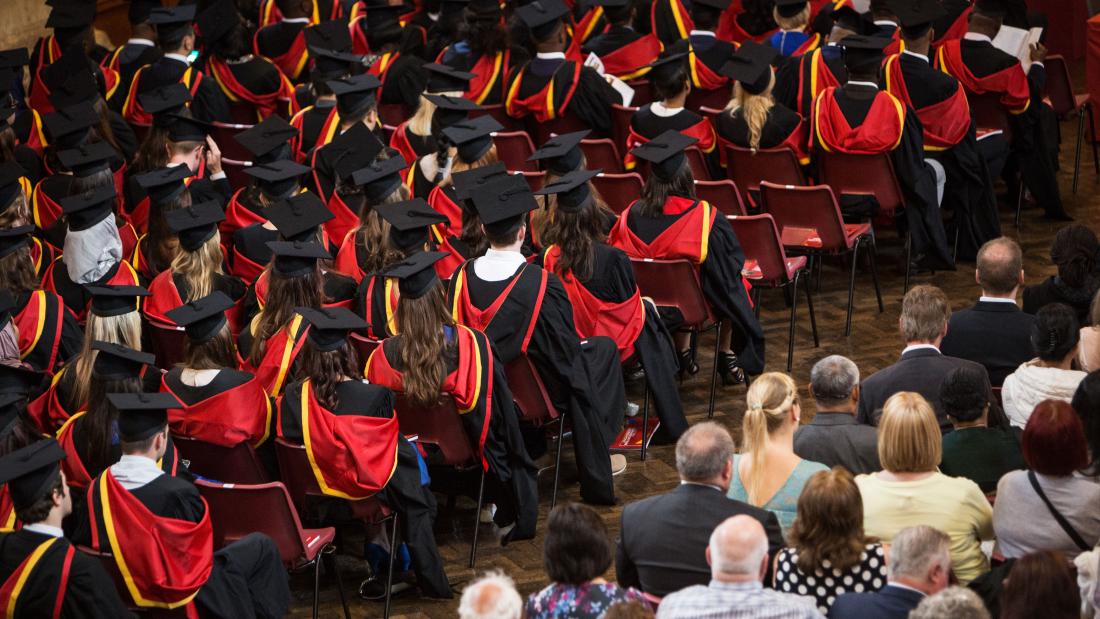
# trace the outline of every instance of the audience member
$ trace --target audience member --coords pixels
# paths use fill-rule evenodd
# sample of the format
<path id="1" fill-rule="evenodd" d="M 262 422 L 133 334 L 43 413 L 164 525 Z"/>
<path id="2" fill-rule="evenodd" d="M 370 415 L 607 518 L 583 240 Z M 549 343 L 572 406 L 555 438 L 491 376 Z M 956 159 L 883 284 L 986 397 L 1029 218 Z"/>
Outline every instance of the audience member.
<path id="1" fill-rule="evenodd" d="M 1100 481 L 1100 372 L 1094 371 L 1086 376 L 1079 385 L 1071 402 L 1072 407 L 1082 421 L 1086 440 L 1090 454 L 1089 463 L 1081 473 L 1095 481 Z"/>
<path id="2" fill-rule="evenodd" d="M 992 385 L 1001 386 L 1005 377 L 1022 363 L 1034 357 L 1035 350 L 1030 337 L 1035 320 L 1033 316 L 1020 310 L 1016 303 L 1016 297 L 1024 281 L 1023 259 L 1020 247 L 1016 241 L 1007 237 L 1000 237 L 984 243 L 978 252 L 975 279 L 981 289 L 981 296 L 974 306 L 953 313 L 948 324 L 948 331 L 942 342 L 941 350 L 943 354 L 976 362 L 985 367 Z"/>
<path id="3" fill-rule="evenodd" d="M 995 492 L 998 480 L 1007 472 L 1025 468 L 1018 441 L 995 401 L 988 400 L 986 376 L 972 367 L 961 367 L 949 372 L 941 388 L 941 403 L 948 418 L 954 426 L 954 431 L 944 435 L 942 441 L 942 458 L 939 466 L 940 472 L 953 477 L 963 477 L 974 481 L 986 494 Z"/>
<path id="4" fill-rule="evenodd" d="M 917 394 L 905 392 L 891 397 L 884 408 L 879 437 L 879 454 L 884 470 L 870 475 L 861 475 L 856 478 L 863 500 L 865 532 L 890 544 L 902 529 L 917 525 L 933 526 L 949 536 L 952 566 L 958 579 L 965 584 L 989 568 L 979 543 L 992 537 L 992 508 L 977 484 L 967 479 L 950 477 L 936 470 L 942 453 L 941 438 L 931 406 Z"/>
<path id="5" fill-rule="evenodd" d="M 645 603 L 637 601 L 627 601 L 625 602 L 618 602 L 609 607 L 607 611 L 604 615 L 604 619 L 653 619 L 655 615 L 654 611 Z"/>
<path id="6" fill-rule="evenodd" d="M 814 473 L 828 469 L 825 465 L 800 458 L 793 450 L 793 439 L 801 414 L 797 386 L 788 375 L 770 371 L 758 377 L 750 386 L 746 395 L 747 406 L 742 425 L 743 436 L 742 453 L 733 457 L 734 474 L 727 494 L 731 498 L 764 508 L 776 514 L 784 530 L 789 529 L 796 515 L 798 497 L 808 478 Z"/>
<path id="7" fill-rule="evenodd" d="M 940 427 L 946 429 L 951 427 L 940 407 L 939 390 L 945 376 L 956 367 L 971 365 L 979 367 L 978 363 L 944 355 L 939 348 L 948 329 L 949 308 L 947 298 L 941 289 L 928 285 L 918 285 L 909 290 L 903 298 L 899 327 L 906 344 L 898 362 L 873 374 L 864 380 L 861 386 L 858 421 L 878 425 L 885 402 L 896 393 L 906 391 L 918 393 L 934 407 Z"/>
<path id="8" fill-rule="evenodd" d="M 914 610 L 910 612 L 909 619 L 990 619 L 990 614 L 980 597 L 972 591 L 962 587 L 952 586 L 923 599 Z"/>
<path id="9" fill-rule="evenodd" d="M 927 525 L 917 525 L 900 530 L 892 541 L 890 555 L 889 583 L 878 592 L 847 593 L 837 598 L 828 615 L 830 619 L 906 619 L 924 598 L 945 589 L 949 581 L 951 566 L 950 548 L 951 542 L 947 534 Z"/>
<path id="10" fill-rule="evenodd" d="M 694 585 L 665 597 L 658 608 L 658 619 L 747 618 L 766 616 L 772 619 L 823 618 L 815 608 L 811 599 L 763 588 L 763 581 L 768 571 L 767 540 L 764 530 L 757 519 L 744 515 L 738 515 L 724 521 L 712 533 L 706 553 L 712 576 L 709 585 Z"/>
<path id="11" fill-rule="evenodd" d="M 1023 456 L 1030 470 L 1012 472 L 1004 476 L 999 483 L 993 521 L 999 550 L 1005 557 L 1013 558 L 1041 550 L 1058 550 L 1071 559 L 1078 554 L 1089 550 L 1100 541 L 1100 485 L 1074 475 L 1077 470 L 1085 467 L 1088 461 L 1088 453 L 1082 424 L 1070 405 L 1056 401 L 1045 401 L 1036 407 L 1023 433 Z"/>
<path id="12" fill-rule="evenodd" d="M 1048 400 L 1070 401 L 1087 373 L 1071 368 L 1077 354 L 1079 335 L 1078 323 L 1070 307 L 1061 303 L 1052 303 L 1039 310 L 1036 316 L 1037 320 L 1032 332 L 1032 340 L 1038 353 L 1036 358 L 1022 364 L 1004 380 L 1002 395 L 1005 412 L 1013 426 L 1024 428 L 1031 413 L 1039 403 Z"/>
<path id="13" fill-rule="evenodd" d="M 599 619 L 609 606 L 617 602 L 644 599 L 637 590 L 622 588 L 601 578 L 612 564 L 612 549 L 607 530 L 599 514 L 591 508 L 580 504 L 571 503 L 558 506 L 552 510 L 548 519 L 543 555 L 544 564 L 551 584 L 528 598 L 526 606 L 526 618 L 531 619 L 546 619 L 564 617 L 579 619 Z"/>
<path id="14" fill-rule="evenodd" d="M 857 423 L 856 417 L 860 393 L 858 367 L 849 359 L 840 355 L 831 355 L 815 363 L 811 371 L 810 380 L 810 392 L 816 403 L 816 413 L 810 423 L 798 427 L 794 436 L 794 451 L 800 457 L 829 466 L 843 466 L 854 474 L 871 473 L 882 469 L 877 456 L 877 431 L 873 426 Z"/>
<path id="15" fill-rule="evenodd" d="M 1100 368 L 1100 290 L 1094 295 L 1086 321 L 1083 322 L 1080 331 L 1080 341 L 1077 362 L 1078 368 L 1086 372 L 1090 372 Z"/>
<path id="16" fill-rule="evenodd" d="M 1032 619 L 1039 617 L 1046 619 L 1077 619 L 1081 616 L 1079 593 L 1070 564 L 1059 552 L 1043 551 L 1027 555 L 1016 561 L 1004 584 L 1001 602 L 1001 619 Z"/>
<path id="17" fill-rule="evenodd" d="M 623 510 L 616 559 L 616 575 L 620 586 L 637 588 L 657 596 L 663 596 L 691 585 L 705 585 L 711 577 L 705 554 L 711 531 L 725 520 L 736 515 L 745 514 L 757 519 L 766 531 L 771 557 L 784 545 L 781 529 L 776 514 L 726 497 L 733 475 L 732 456 L 735 444 L 728 431 L 716 422 L 703 422 L 690 427 L 676 444 L 676 464 L 681 482 L 673 491 L 627 505 Z"/>
<path id="18" fill-rule="evenodd" d="M 1093 619 L 1100 615 L 1100 546 L 1089 552 L 1080 554 L 1074 560 L 1074 564 L 1077 570 L 1077 583 L 1080 590 L 1082 602 L 1082 619 Z"/>
<path id="19" fill-rule="evenodd" d="M 862 498 L 851 473 L 838 466 L 829 471 L 815 473 L 806 484 L 798 500 L 798 514 L 788 536 L 791 547 L 782 550 L 776 559 L 774 581 L 776 590 L 813 596 L 819 609 L 825 615 L 838 595 L 849 592 L 877 591 L 887 582 L 885 551 L 881 543 L 864 535 Z"/>
<path id="20" fill-rule="evenodd" d="M 458 610 L 459 619 L 520 619 L 523 615 L 523 601 L 516 589 L 512 579 L 500 571 L 492 571 L 475 580 L 463 590 Z"/>
<path id="21" fill-rule="evenodd" d="M 1049 277 L 1040 284 L 1026 287 L 1023 291 L 1023 311 L 1035 315 L 1043 307 L 1052 303 L 1064 303 L 1073 308 L 1079 321 L 1086 322 L 1092 298 L 1100 288 L 1100 276 L 1097 272 L 1097 257 L 1100 252 L 1100 241 L 1092 230 L 1082 224 L 1071 224 L 1059 230 L 1056 234 L 1050 250 L 1051 260 L 1057 268 L 1057 274 Z"/>

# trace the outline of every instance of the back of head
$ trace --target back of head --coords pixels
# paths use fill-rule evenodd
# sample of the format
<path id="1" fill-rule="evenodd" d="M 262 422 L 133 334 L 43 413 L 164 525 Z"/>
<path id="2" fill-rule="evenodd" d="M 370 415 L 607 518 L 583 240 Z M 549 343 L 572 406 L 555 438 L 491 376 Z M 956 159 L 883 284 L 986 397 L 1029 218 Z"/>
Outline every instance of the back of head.
<path id="1" fill-rule="evenodd" d="M 1086 438 L 1092 458 L 1087 475 L 1094 476 L 1100 473 L 1100 371 L 1093 371 L 1082 380 L 1070 403 L 1082 422 Z"/>
<path id="2" fill-rule="evenodd" d="M 918 606 L 909 614 L 909 619 L 990 619 L 990 615 L 981 598 L 974 592 L 964 587 L 958 586 L 952 586 L 922 600 Z"/>
<path id="3" fill-rule="evenodd" d="M 849 404 L 852 393 L 859 384 L 860 376 L 858 368 L 854 362 L 841 355 L 830 355 L 819 361 L 812 368 L 810 378 L 811 393 L 817 404 L 819 410 L 837 408 Z"/>
<path id="4" fill-rule="evenodd" d="M 1061 553 L 1053 551 L 1041 551 L 1024 556 L 1016 561 L 1004 584 L 1001 600 L 1001 619 L 1030 619 L 1036 617 L 1047 619 L 1078 619 L 1080 615 L 1080 594 L 1071 564 Z"/>
<path id="5" fill-rule="evenodd" d="M 748 581 L 760 579 L 762 562 L 767 555 L 768 545 L 766 534 L 760 522 L 751 516 L 739 515 L 726 520 L 716 527 L 710 538 L 708 546 L 712 577 L 717 580 L 729 580 Z"/>
<path id="6" fill-rule="evenodd" d="M 543 555 L 547 575 L 553 582 L 567 584 L 580 585 L 600 576 L 610 567 L 612 560 L 612 548 L 606 527 L 597 512 L 591 508 L 577 503 L 568 503 L 554 508 L 549 515 Z"/>
<path id="7" fill-rule="evenodd" d="M 1051 362 L 1062 361 L 1079 344 L 1080 332 L 1077 317 L 1073 309 L 1063 303 L 1053 303 L 1043 306 L 1036 314 L 1036 318 L 1031 335 L 1032 343 L 1040 360 Z"/>
<path id="8" fill-rule="evenodd" d="M 463 590 L 458 610 L 459 619 L 521 619 L 523 611 L 523 600 L 517 591 L 511 578 L 498 571 L 492 571 L 471 583 Z"/>
<path id="9" fill-rule="evenodd" d="M 799 400 L 797 388 L 793 380 L 788 375 L 777 372 L 769 372 L 758 377 L 750 386 L 746 395 L 746 409 L 742 424 L 743 441 L 742 452 L 751 460 L 751 467 L 745 484 L 750 504 L 761 506 L 765 497 L 760 496 L 764 470 L 764 452 L 770 435 L 788 423 L 792 408 L 797 405 Z"/>
<path id="10" fill-rule="evenodd" d="M 1020 283 L 1020 275 L 1023 269 L 1022 251 L 1018 243 L 1014 240 L 1007 237 L 1000 237 L 988 241 L 979 249 L 976 260 L 976 276 L 979 284 L 984 292 L 994 295 L 1009 295 Z"/>
<path id="11" fill-rule="evenodd" d="M 812 475 L 803 488 L 798 499 L 796 518 L 788 534 L 790 545 L 798 550 L 798 566 L 804 573 L 813 573 L 822 567 L 823 562 L 828 561 L 833 569 L 843 571 L 859 563 L 867 542 L 863 527 L 863 507 L 861 494 L 851 473 L 839 465 L 828 471 L 821 471 Z"/>
<path id="12" fill-rule="evenodd" d="M 889 576 L 892 581 L 902 577 L 923 581 L 929 572 L 936 566 L 941 566 L 946 574 L 951 562 L 950 549 L 950 539 L 947 534 L 927 525 L 918 525 L 903 529 L 894 536 L 891 546 Z"/>
<path id="13" fill-rule="evenodd" d="M 955 421 L 968 422 L 978 420 L 989 404 L 987 394 L 991 391 L 987 375 L 980 366 L 966 365 L 954 369 L 948 373 L 941 384 L 939 393 L 941 404 L 946 415 Z"/>
<path id="14" fill-rule="evenodd" d="M 899 392 L 888 399 L 883 408 L 882 416 L 879 423 L 878 452 L 881 464 L 885 470 L 895 473 L 913 472 L 918 473 L 934 471 L 941 461 L 942 453 L 942 437 L 935 414 L 931 406 L 920 394 L 912 392 Z"/>
<path id="15" fill-rule="evenodd" d="M 914 287 L 904 296 L 899 324 L 901 332 L 906 342 L 923 341 L 934 341 L 942 335 L 948 321 L 950 309 L 946 295 L 940 288 L 929 285 L 919 285 Z"/>
<path id="16" fill-rule="evenodd" d="M 652 619 L 655 615 L 653 611 L 645 604 L 635 600 L 632 601 L 618 602 L 609 607 L 604 615 L 604 619 Z"/>
<path id="17" fill-rule="evenodd" d="M 1096 235 L 1090 228 L 1080 224 L 1072 224 L 1061 229 L 1057 233 L 1051 247 L 1051 260 L 1057 266 L 1059 279 L 1072 288 L 1081 288 L 1093 277 L 1100 245 Z"/>
<path id="18" fill-rule="evenodd" d="M 719 424 L 707 421 L 691 426 L 678 440 L 676 446 L 676 467 L 681 479 L 685 481 L 704 483 L 712 482 L 724 472 L 726 465 L 730 463 L 735 448 L 733 440 L 729 432 Z"/>
<path id="19" fill-rule="evenodd" d="M 1088 449 L 1081 421 L 1070 405 L 1064 402 L 1055 400 L 1045 400 L 1036 406 L 1029 418 L 1021 439 L 1021 450 L 1029 469 L 1039 474 L 1059 477 L 1071 475 L 1088 464 Z"/>

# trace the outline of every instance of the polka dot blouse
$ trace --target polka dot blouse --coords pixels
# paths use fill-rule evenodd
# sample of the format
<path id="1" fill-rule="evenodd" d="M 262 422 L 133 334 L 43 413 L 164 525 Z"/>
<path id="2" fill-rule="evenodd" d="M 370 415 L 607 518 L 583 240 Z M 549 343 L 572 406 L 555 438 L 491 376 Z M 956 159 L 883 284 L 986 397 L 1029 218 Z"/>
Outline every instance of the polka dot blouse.
<path id="1" fill-rule="evenodd" d="M 783 548 L 776 559 L 775 589 L 779 591 L 813 597 L 821 613 L 826 614 L 837 597 L 846 592 L 872 592 L 882 588 L 887 583 L 887 572 L 884 552 L 881 544 L 876 543 L 867 545 L 860 557 L 859 563 L 843 571 L 833 568 L 827 559 L 811 574 L 804 573 L 798 566 L 798 551 L 793 548 Z"/>

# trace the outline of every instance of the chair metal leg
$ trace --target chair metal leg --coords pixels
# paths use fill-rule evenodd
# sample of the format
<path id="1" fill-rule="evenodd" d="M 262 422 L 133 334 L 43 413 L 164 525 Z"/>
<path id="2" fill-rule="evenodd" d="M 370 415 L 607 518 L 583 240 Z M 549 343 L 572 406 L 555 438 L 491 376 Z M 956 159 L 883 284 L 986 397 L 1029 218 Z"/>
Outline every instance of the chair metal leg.
<path id="1" fill-rule="evenodd" d="M 1025 187 L 1022 178 L 1019 180 L 1019 185 L 1016 203 L 1016 208 L 1014 220 L 1014 225 L 1018 230 L 1020 226 L 1020 221 L 1025 191 Z"/>
<path id="2" fill-rule="evenodd" d="M 1092 103 L 1090 102 L 1085 105 L 1089 121 L 1089 142 L 1091 146 L 1093 156 L 1094 170 L 1095 174 L 1100 176 L 1100 156 L 1098 156 L 1098 148 L 1095 139 L 1096 134 Z"/>
<path id="3" fill-rule="evenodd" d="M 1085 110 L 1083 108 L 1078 111 L 1077 134 L 1077 140 L 1075 150 L 1075 154 L 1074 171 L 1072 189 L 1073 194 L 1077 195 L 1079 181 L 1081 157 L 1081 153 L 1084 135 L 1085 119 Z"/>
<path id="4" fill-rule="evenodd" d="M 877 274 L 877 244 L 873 235 L 869 237 L 870 241 L 870 252 L 867 253 L 869 266 L 871 272 L 878 305 L 878 309 L 879 313 L 885 312 Z"/>
<path id="5" fill-rule="evenodd" d="M 335 547 L 330 545 L 324 550 L 320 554 L 319 558 L 323 560 L 327 571 L 331 572 L 332 577 L 335 579 L 338 592 L 344 613 L 345 619 L 350 619 L 350 611 L 338 569 L 335 553 Z M 393 560 L 391 555 L 391 566 Z"/>
<path id="6" fill-rule="evenodd" d="M 809 278 L 803 278 L 803 284 L 806 292 L 807 302 L 809 312 L 814 343 L 814 347 L 818 348 L 820 345 L 816 321 L 815 311 L 813 304 L 811 288 Z"/>
<path id="7" fill-rule="evenodd" d="M 791 290 L 793 293 L 791 297 L 791 307 L 789 325 L 789 337 L 787 361 L 787 373 L 791 372 L 793 361 L 794 342 L 796 321 L 797 300 L 798 286 L 802 273 L 801 271 L 795 273 Z"/>
<path id="8" fill-rule="evenodd" d="M 319 597 L 320 575 L 321 556 L 319 555 L 314 562 L 314 586 L 313 607 L 313 611 L 312 615 L 313 619 L 318 619 L 319 611 Z"/>
<path id="9" fill-rule="evenodd" d="M 386 582 L 386 593 L 384 603 L 384 619 L 388 619 L 390 615 L 393 579 L 393 568 L 396 557 L 396 549 L 398 542 L 398 515 L 396 512 L 392 514 L 392 525 L 389 543 L 390 547 L 389 560 Z M 350 619 L 347 614 L 347 608 L 345 603 L 345 618 Z"/>
<path id="10" fill-rule="evenodd" d="M 720 346 L 720 323 L 716 323 L 714 327 L 715 333 L 715 341 L 714 356 L 712 366 L 712 373 L 710 385 L 710 391 L 708 405 L 708 419 L 712 419 L 714 415 L 714 407 L 716 388 L 716 384 L 718 372 L 718 365 Z"/>
<path id="11" fill-rule="evenodd" d="M 752 301 L 755 318 L 759 319 L 760 311 L 760 287 L 754 286 L 750 293 L 750 297 Z"/>
<path id="12" fill-rule="evenodd" d="M 858 260 L 859 249 L 862 243 L 861 237 L 853 245 L 851 257 L 851 265 L 849 282 L 845 337 L 850 336 L 853 311 L 854 297 L 854 290 Z"/>
<path id="13" fill-rule="evenodd" d="M 483 506 L 485 478 L 485 472 L 483 468 L 481 471 L 478 495 L 477 506 L 475 513 L 475 523 L 469 561 L 469 567 L 474 569 L 476 562 L 477 548 L 480 520 L 480 514 Z"/>
<path id="14" fill-rule="evenodd" d="M 556 505 L 556 496 L 558 492 L 561 464 L 562 447 L 564 440 L 564 415 L 559 414 L 558 423 L 558 439 L 556 449 L 554 478 L 553 485 L 551 508 L 552 510 Z"/>
<path id="15" fill-rule="evenodd" d="M 903 287 L 903 295 L 908 292 L 910 282 L 911 268 L 911 260 L 912 240 L 911 233 L 907 232 L 905 244 L 905 271 Z"/>
<path id="16" fill-rule="evenodd" d="M 650 403 L 649 392 L 649 387 L 647 383 L 644 388 L 643 411 L 642 439 L 641 448 L 641 459 L 644 463 L 647 457 L 647 444 L 646 437 L 648 430 L 649 408 Z"/>

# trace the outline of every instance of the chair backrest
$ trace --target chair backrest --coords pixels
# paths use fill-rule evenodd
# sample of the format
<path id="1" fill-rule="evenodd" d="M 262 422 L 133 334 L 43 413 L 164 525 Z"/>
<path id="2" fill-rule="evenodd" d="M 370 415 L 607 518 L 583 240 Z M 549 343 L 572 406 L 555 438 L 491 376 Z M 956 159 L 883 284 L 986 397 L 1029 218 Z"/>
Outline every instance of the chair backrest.
<path id="1" fill-rule="evenodd" d="M 382 129 L 385 139 L 386 143 L 388 144 L 396 130 L 396 126 L 387 124 L 382 124 Z"/>
<path id="2" fill-rule="evenodd" d="M 302 526 L 287 489 L 281 481 L 253 485 L 239 484 L 225 485 L 198 479 L 195 483 L 201 495 L 207 502 L 214 535 L 214 547 L 221 548 L 254 532 L 263 533 L 275 542 L 284 566 L 291 567 L 298 563 L 306 553 Z"/>
<path id="3" fill-rule="evenodd" d="M 537 191 L 543 187 L 547 174 L 545 171 L 520 171 L 522 175 L 527 182 L 532 191 Z"/>
<path id="4" fill-rule="evenodd" d="M 349 338 L 350 342 L 356 351 L 361 365 L 366 363 L 373 351 L 381 344 L 381 340 L 376 340 L 357 333 L 350 333 Z"/>
<path id="5" fill-rule="evenodd" d="M 250 484 L 261 484 L 270 481 L 269 475 L 250 444 L 244 442 L 232 447 L 226 447 L 209 443 L 196 439 L 173 434 L 173 443 L 183 459 L 189 461 L 188 469 L 203 477 L 225 483 Z"/>
<path id="6" fill-rule="evenodd" d="M 517 121 L 508 115 L 503 104 L 493 104 L 491 105 L 484 105 L 479 109 L 469 111 L 469 117 L 474 118 L 486 115 L 491 116 L 504 126 L 504 131 L 513 131 L 517 130 Z"/>
<path id="7" fill-rule="evenodd" d="M 688 109 L 698 109 L 704 107 L 716 109 L 721 109 L 725 108 L 732 96 L 732 82 L 730 86 L 711 90 L 694 89 L 689 93 L 685 104 Z"/>
<path id="8" fill-rule="evenodd" d="M 613 140 L 606 138 L 600 139 L 586 139 L 581 141 L 580 145 L 585 157 L 587 169 L 600 169 L 607 173 L 623 173 L 623 159 Z"/>
<path id="9" fill-rule="evenodd" d="M 616 213 L 622 213 L 635 201 L 641 197 L 644 184 L 641 175 L 637 173 L 617 174 L 601 173 L 592 179 L 593 186 L 608 206 Z"/>
<path id="10" fill-rule="evenodd" d="M 493 141 L 496 147 L 498 159 L 504 163 L 509 171 L 534 171 L 538 168 L 533 161 L 527 161 L 535 149 L 531 139 L 526 132 L 518 131 L 511 132 L 498 132 L 493 134 Z"/>
<path id="11" fill-rule="evenodd" d="M 873 195 L 879 206 L 878 222 L 889 222 L 904 206 L 904 199 L 889 154 L 885 153 L 870 155 L 821 152 L 818 158 L 818 168 L 821 183 L 829 185 L 837 196 L 850 195 Z"/>
<path id="12" fill-rule="evenodd" d="M 293 502 L 299 511 L 304 509 L 307 496 L 322 496 L 323 494 L 314 476 L 304 445 L 297 445 L 286 441 L 280 438 L 275 438 L 276 454 L 280 476 Z"/>
<path id="13" fill-rule="evenodd" d="M 728 177 L 733 180 L 742 193 L 743 204 L 755 207 L 761 180 L 783 185 L 806 185 L 806 179 L 796 155 L 789 148 L 761 149 L 754 153 L 751 149 L 725 144 Z"/>
<path id="14" fill-rule="evenodd" d="M 143 143 L 151 128 L 151 124 L 140 124 L 131 122 L 130 126 L 135 135 L 138 146 Z"/>
<path id="15" fill-rule="evenodd" d="M 626 82 L 627 85 L 634 89 L 634 94 L 631 101 L 631 105 L 637 107 L 643 106 L 650 103 L 654 100 L 651 83 L 648 79 L 642 78 Z"/>
<path id="16" fill-rule="evenodd" d="M 253 124 L 257 122 L 258 118 L 257 109 L 252 105 L 248 103 L 236 103 L 230 102 L 228 109 L 231 122 L 243 124 Z"/>
<path id="17" fill-rule="evenodd" d="M 248 185 L 252 178 L 245 173 L 245 169 L 250 166 L 250 162 L 223 157 L 221 163 L 224 171 L 232 187 L 243 187 Z"/>
<path id="18" fill-rule="evenodd" d="M 1055 113 L 1059 115 L 1064 115 L 1074 110 L 1077 106 L 1074 95 L 1073 85 L 1064 56 L 1058 55 L 1048 55 L 1044 61 L 1046 72 L 1045 92 Z"/>
<path id="19" fill-rule="evenodd" d="M 712 126 L 716 126 L 716 120 L 723 110 L 719 108 L 705 107 L 706 106 L 699 108 L 698 113 L 706 118 Z"/>
<path id="20" fill-rule="evenodd" d="M 1009 116 L 1000 101 L 1001 95 L 997 93 L 989 93 L 978 95 L 967 92 L 967 98 L 974 123 L 979 132 L 997 130 L 1008 132 L 1010 127 Z"/>
<path id="21" fill-rule="evenodd" d="M 533 115 L 527 118 L 527 131 L 538 146 L 544 144 L 555 134 L 559 135 L 584 130 L 590 128 L 587 124 L 574 114 L 567 110 L 563 115 L 543 123 L 535 121 Z"/>
<path id="22" fill-rule="evenodd" d="M 806 240 L 800 245 L 826 251 L 843 251 L 850 247 L 845 232 L 841 212 L 834 193 L 828 185 L 819 185 L 807 187 L 783 186 L 764 181 L 760 186 L 762 207 L 775 221 L 785 245 L 789 246 L 794 235 L 788 232 L 802 231 L 798 236 Z"/>
<path id="23" fill-rule="evenodd" d="M 746 259 L 745 268 L 747 278 L 751 281 L 762 281 L 777 285 L 785 284 L 789 280 L 786 265 L 786 257 L 775 222 L 770 214 L 727 217 L 740 243 Z"/>
<path id="24" fill-rule="evenodd" d="M 666 260 L 639 258 L 630 258 L 635 278 L 642 295 L 651 298 L 657 306 L 677 308 L 683 317 L 684 324 L 688 326 L 701 326 L 710 319 L 709 309 L 699 281 L 698 268 L 686 259 Z"/>
<path id="25" fill-rule="evenodd" d="M 466 467 L 479 463 L 480 459 L 474 446 L 463 425 L 460 417 L 450 396 L 444 394 L 435 405 L 426 407 L 412 404 L 404 394 L 398 394 L 395 405 L 401 433 L 407 436 L 416 435 L 420 443 L 432 444 L 439 448 L 445 463 L 457 467 Z"/>
<path id="26" fill-rule="evenodd" d="M 695 180 L 695 187 L 696 197 L 709 203 L 714 206 L 724 215 L 743 215 L 747 214 L 736 184 L 732 180 L 724 179 L 725 180 L 707 181 Z"/>
<path id="27" fill-rule="evenodd" d="M 709 169 L 704 155 L 700 149 L 696 146 L 691 146 L 685 149 L 685 154 L 691 168 L 692 173 L 695 180 L 700 180 L 707 181 L 711 179 Z"/>
<path id="28" fill-rule="evenodd" d="M 170 368 L 183 361 L 186 338 L 186 334 L 183 329 L 174 325 L 168 325 L 153 321 L 143 319 L 144 332 L 149 334 L 150 344 L 155 355 L 157 366 L 164 369 Z"/>
<path id="29" fill-rule="evenodd" d="M 250 161 L 253 156 L 250 152 L 238 143 L 234 136 L 244 131 L 251 128 L 254 124 L 234 123 L 226 123 L 214 121 L 210 133 L 211 137 L 219 147 L 223 157 L 241 161 Z M 255 123 L 255 113 L 253 112 L 250 123 Z"/>
<path id="30" fill-rule="evenodd" d="M 521 417 L 525 420 L 533 423 L 539 424 L 558 417 L 558 412 L 553 405 L 547 390 L 537 370 L 527 355 L 521 355 L 505 366 L 508 385 L 514 400 L 520 407 Z"/>
<path id="31" fill-rule="evenodd" d="M 402 104 L 388 103 L 390 104 L 378 104 L 378 117 L 383 124 L 395 127 L 407 120 L 410 116 L 408 109 Z"/>
<path id="32" fill-rule="evenodd" d="M 630 132 L 631 120 L 638 107 L 629 107 L 618 104 L 613 104 L 611 112 L 612 116 L 612 138 L 620 154 L 626 156 L 626 149 Z"/>
<path id="33" fill-rule="evenodd" d="M 126 582 L 118 567 L 113 555 L 108 552 L 99 552 L 90 547 L 77 545 L 76 550 L 97 560 L 105 572 L 114 584 L 120 599 L 129 609 L 144 618 L 157 619 L 182 618 L 187 617 L 187 606 L 171 610 L 167 609 L 139 608 L 130 595 Z"/>

